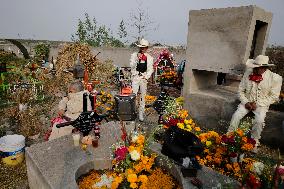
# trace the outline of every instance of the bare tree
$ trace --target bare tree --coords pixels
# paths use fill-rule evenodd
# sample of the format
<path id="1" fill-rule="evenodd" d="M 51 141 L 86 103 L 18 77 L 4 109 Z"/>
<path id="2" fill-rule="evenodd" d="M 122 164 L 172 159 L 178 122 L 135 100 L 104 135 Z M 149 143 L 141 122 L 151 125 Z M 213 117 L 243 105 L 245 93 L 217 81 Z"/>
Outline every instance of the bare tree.
<path id="1" fill-rule="evenodd" d="M 137 1 L 138 5 L 137 9 L 131 12 L 130 15 L 130 25 L 134 30 L 132 37 L 135 39 L 135 42 L 147 36 L 149 31 L 153 31 L 157 30 L 158 26 L 150 17 L 148 11 L 143 8 L 142 3 Z"/>

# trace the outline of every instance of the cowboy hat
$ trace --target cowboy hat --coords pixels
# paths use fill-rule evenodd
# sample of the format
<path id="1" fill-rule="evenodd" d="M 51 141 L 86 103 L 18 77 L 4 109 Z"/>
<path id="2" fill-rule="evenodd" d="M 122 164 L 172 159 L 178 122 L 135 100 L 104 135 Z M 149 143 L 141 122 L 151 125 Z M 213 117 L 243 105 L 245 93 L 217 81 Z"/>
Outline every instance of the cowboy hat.
<path id="1" fill-rule="evenodd" d="M 138 45 L 137 43 L 136 46 L 141 47 L 148 47 L 149 46 L 149 42 L 147 40 L 143 39 L 141 39 Z"/>
<path id="2" fill-rule="evenodd" d="M 267 56 L 262 55 L 258 55 L 255 59 L 256 60 L 252 59 L 248 59 L 246 63 L 247 66 L 251 68 L 262 67 L 270 66 L 274 66 L 274 64 L 270 64 L 268 63 L 269 61 L 269 57 Z"/>

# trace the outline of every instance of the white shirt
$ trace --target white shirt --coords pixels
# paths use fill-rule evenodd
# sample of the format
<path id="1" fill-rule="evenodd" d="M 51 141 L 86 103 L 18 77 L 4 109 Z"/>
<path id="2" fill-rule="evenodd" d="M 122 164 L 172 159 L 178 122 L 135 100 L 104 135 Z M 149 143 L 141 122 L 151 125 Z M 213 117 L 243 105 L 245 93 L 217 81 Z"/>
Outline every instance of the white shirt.
<path id="1" fill-rule="evenodd" d="M 279 74 L 274 73 L 267 69 L 262 75 L 263 79 L 262 81 L 258 83 L 253 81 L 249 80 L 249 76 L 252 72 L 252 69 L 248 69 L 244 74 L 239 86 L 239 97 L 241 101 L 241 103 L 245 105 L 246 103 L 251 102 L 255 102 L 258 106 L 265 107 L 269 107 L 270 104 L 272 104 L 278 100 L 279 100 L 279 97 L 281 89 L 282 82 L 282 78 Z"/>
<path id="2" fill-rule="evenodd" d="M 153 72 L 153 57 L 147 53 L 143 53 L 147 56 L 147 71 L 144 73 L 142 73 L 142 77 L 143 76 L 147 79 L 149 79 L 151 76 Z M 138 75 L 139 74 L 137 70 L 136 71 L 136 67 L 137 65 L 139 60 L 137 55 L 138 53 L 136 52 L 132 54 L 131 53 L 130 64 L 132 76 L 133 77 Z"/>

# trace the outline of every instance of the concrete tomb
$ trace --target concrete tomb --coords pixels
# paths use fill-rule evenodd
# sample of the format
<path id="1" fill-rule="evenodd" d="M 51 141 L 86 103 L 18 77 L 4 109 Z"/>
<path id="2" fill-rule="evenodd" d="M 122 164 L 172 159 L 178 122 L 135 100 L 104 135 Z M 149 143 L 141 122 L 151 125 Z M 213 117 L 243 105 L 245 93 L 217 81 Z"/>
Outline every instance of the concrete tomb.
<path id="1" fill-rule="evenodd" d="M 266 11 L 256 6 L 244 6 L 240 7 L 200 10 L 193 10 L 189 12 L 189 23 L 186 56 L 187 62 L 184 75 L 184 82 L 183 95 L 185 98 L 185 106 L 200 125 L 217 130 L 225 132 L 232 115 L 236 109 L 239 102 L 237 95 L 238 86 L 246 67 L 245 64 L 248 58 L 255 58 L 257 55 L 264 54 L 267 46 L 267 41 L 272 20 L 272 13 Z M 280 144 L 281 134 L 281 122 L 283 121 L 284 113 L 282 112 L 269 111 L 266 118 L 266 124 L 262 136 L 262 142 L 269 144 Z M 226 76 L 225 84 L 222 77 Z M 284 148 L 284 144 L 280 148 Z"/>

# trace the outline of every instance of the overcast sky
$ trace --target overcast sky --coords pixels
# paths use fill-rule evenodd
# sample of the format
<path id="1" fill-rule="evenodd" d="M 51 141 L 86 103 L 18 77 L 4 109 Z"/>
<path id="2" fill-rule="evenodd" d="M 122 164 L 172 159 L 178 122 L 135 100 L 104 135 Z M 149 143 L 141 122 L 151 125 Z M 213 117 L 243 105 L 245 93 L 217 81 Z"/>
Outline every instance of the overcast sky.
<path id="1" fill-rule="evenodd" d="M 95 17 L 99 23 L 104 24 L 112 29 L 113 33 L 116 33 L 120 21 L 123 19 L 128 22 L 130 13 L 137 9 L 138 4 L 136 0 L 1 0 L 0 5 L 0 38 L 17 38 L 34 39 L 57 40 L 65 40 L 70 41 L 71 35 L 75 33 L 79 17 L 84 19 L 84 13 L 88 13 L 91 17 Z M 188 14 L 189 10 L 195 10 L 211 8 L 232 7 L 250 5 L 256 5 L 264 9 L 273 13 L 273 20 L 269 38 L 269 44 L 284 45 L 284 0 L 170 0 L 143 0 L 143 9 L 148 11 L 150 18 L 159 26 L 157 30 L 149 32 L 147 37 L 150 41 L 154 41 L 174 45 L 182 45 L 186 44 L 188 21 Z"/>

